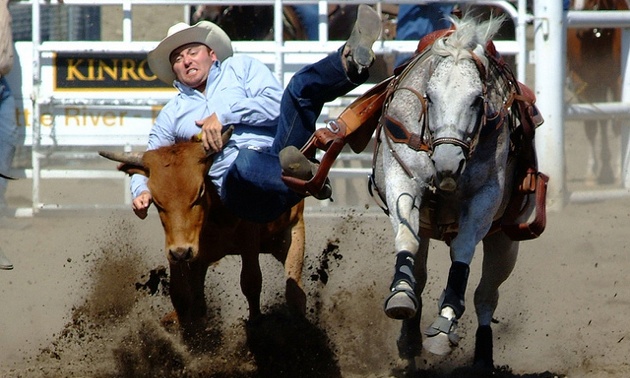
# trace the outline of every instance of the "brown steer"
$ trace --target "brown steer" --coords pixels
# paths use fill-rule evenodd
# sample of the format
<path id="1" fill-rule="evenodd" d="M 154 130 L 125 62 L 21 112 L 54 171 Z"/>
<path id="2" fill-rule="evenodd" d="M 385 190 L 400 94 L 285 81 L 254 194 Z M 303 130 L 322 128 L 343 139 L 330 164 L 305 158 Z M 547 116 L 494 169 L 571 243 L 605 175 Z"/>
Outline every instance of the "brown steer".
<path id="1" fill-rule="evenodd" d="M 205 318 L 207 308 L 204 293 L 205 276 L 209 265 L 228 255 L 241 255 L 242 267 L 240 278 L 241 289 L 248 301 L 250 319 L 260 315 L 260 300 L 262 277 L 258 257 L 259 253 L 270 253 L 284 265 L 286 277 L 286 302 L 301 314 L 305 314 L 306 300 L 301 283 L 305 244 L 304 207 L 303 201 L 274 221 L 266 224 L 257 224 L 242 220 L 234 216 L 223 206 L 213 185 L 207 174 L 214 157 L 206 154 L 200 142 L 183 142 L 138 154 L 114 154 L 106 152 L 98 152 L 102 156 L 122 163 L 117 168 L 129 174 L 142 174 L 149 178 L 148 184 L 165 233 L 165 249 L 170 268 L 170 295 L 175 311 L 165 317 L 163 321 L 177 321 L 185 330 L 202 326 L 199 321 Z"/>

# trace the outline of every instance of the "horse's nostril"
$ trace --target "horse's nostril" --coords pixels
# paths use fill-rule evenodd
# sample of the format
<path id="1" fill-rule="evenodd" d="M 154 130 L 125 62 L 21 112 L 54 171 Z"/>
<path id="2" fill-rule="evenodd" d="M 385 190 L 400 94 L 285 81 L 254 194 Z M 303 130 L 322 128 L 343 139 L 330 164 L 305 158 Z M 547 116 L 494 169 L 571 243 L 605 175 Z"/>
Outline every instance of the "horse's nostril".
<path id="1" fill-rule="evenodd" d="M 452 177 L 448 177 L 442 178 L 439 183 L 439 189 L 446 192 L 452 192 L 456 190 L 457 184 L 456 180 Z"/>

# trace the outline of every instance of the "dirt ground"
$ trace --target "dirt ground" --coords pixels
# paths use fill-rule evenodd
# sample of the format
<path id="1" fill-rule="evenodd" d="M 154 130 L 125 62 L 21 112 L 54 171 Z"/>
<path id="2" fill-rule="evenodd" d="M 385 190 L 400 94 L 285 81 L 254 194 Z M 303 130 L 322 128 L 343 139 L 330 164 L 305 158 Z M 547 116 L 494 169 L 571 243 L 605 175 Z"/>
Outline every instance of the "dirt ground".
<path id="1" fill-rule="evenodd" d="M 129 211 L 104 209 L 92 212 L 46 212 L 31 218 L 5 219 L 0 230 L 2 249 L 16 267 L 11 271 L 0 271 L 0 377 L 452 377 L 473 376 L 464 369 L 472 360 L 476 323 L 471 295 L 479 278 L 481 252 L 474 259 L 467 293 L 468 309 L 460 321 L 462 341 L 450 356 L 438 357 L 425 353 L 415 361 L 417 371 L 405 373 L 406 363 L 398 358 L 395 345 L 400 323 L 384 316 L 382 306 L 393 271 L 393 235 L 388 220 L 367 196 L 363 179 L 351 183 L 333 182 L 337 198 L 354 200 L 353 207 L 313 205 L 307 214 L 307 254 L 303 278 L 308 297 L 308 316 L 299 320 L 284 311 L 282 271 L 278 263 L 264 255 L 263 318 L 255 323 L 246 322 L 247 306 L 238 284 L 239 261 L 235 256 L 223 260 L 207 274 L 206 293 L 212 321 L 197 348 L 190 349 L 176 333 L 163 329 L 158 320 L 173 308 L 164 292 L 168 273 L 164 271 L 163 234 L 156 212 L 142 222 Z M 494 326 L 495 363 L 499 368 L 494 377 L 628 377 L 630 345 L 630 263 L 627 237 L 630 226 L 630 203 L 627 198 L 585 203 L 572 203 L 548 216 L 547 230 L 540 238 L 522 244 L 519 260 L 513 274 L 503 286 Z M 46 199 L 84 203 L 121 201 L 122 183 L 110 180 L 51 180 L 42 190 Z M 449 266 L 448 251 L 442 243 L 432 243 L 429 265 L 429 282 L 424 296 L 423 329 L 433 320 Z M 595 189 L 584 177 L 586 143 L 581 128 L 567 128 L 567 182 L 570 190 Z M 29 179 L 10 184 L 8 198 L 12 207 L 28 205 L 32 189 Z M 147 39 L 160 39 L 166 29 L 161 24 L 160 33 L 149 33 Z"/>

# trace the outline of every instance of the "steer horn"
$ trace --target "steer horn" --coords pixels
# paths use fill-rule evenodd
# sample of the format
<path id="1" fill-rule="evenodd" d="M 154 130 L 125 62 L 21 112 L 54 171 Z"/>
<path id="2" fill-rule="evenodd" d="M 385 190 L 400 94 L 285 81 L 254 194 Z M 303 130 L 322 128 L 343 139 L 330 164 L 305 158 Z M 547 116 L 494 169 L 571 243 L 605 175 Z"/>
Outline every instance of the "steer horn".
<path id="1" fill-rule="evenodd" d="M 99 151 L 99 155 L 113 161 L 139 166 L 143 166 L 143 153 L 135 152 L 122 152 Z M 222 139 L 224 146 L 229 140 L 234 130 L 234 126 L 231 126 L 222 133 Z M 202 134 L 197 134 L 191 139 L 198 142 L 201 141 L 200 136 Z"/>
<path id="2" fill-rule="evenodd" d="M 134 152 L 136 153 L 129 152 L 119 153 L 121 152 L 99 151 L 99 155 L 113 161 L 134 165 L 141 166 L 143 165 L 142 159 L 143 153 Z"/>
<path id="3" fill-rule="evenodd" d="M 234 130 L 234 126 L 230 125 L 222 134 L 222 145 L 225 146 L 228 142 L 232 135 Z M 202 132 L 200 132 L 192 137 L 190 141 L 197 142 L 201 142 L 202 140 Z"/>

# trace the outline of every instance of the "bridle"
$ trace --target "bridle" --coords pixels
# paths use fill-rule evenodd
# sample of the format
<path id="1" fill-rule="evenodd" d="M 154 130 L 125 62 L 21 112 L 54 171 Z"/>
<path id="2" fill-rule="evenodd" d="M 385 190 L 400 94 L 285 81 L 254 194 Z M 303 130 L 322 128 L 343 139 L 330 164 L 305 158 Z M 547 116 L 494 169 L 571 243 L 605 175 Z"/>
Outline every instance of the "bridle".
<path id="1" fill-rule="evenodd" d="M 482 82 L 482 92 L 481 96 L 483 103 L 480 119 L 472 133 L 469 137 L 453 136 L 448 136 L 433 138 L 429 126 L 428 112 L 429 102 L 426 95 L 411 87 L 399 85 L 414 67 L 427 61 L 430 56 L 429 51 L 425 50 L 422 54 L 418 55 L 395 80 L 390 83 L 381 122 L 387 136 L 386 141 L 390 150 L 407 175 L 413 178 L 411 171 L 391 146 L 391 143 L 404 143 L 413 150 L 426 152 L 431 156 L 436 146 L 447 144 L 458 146 L 463 150 L 465 158 L 470 160 L 480 140 L 502 126 L 508 115 L 508 109 L 512 106 L 513 96 L 508 99 L 500 110 L 491 114 L 487 90 L 488 72 L 480 57 L 475 52 L 470 51 L 472 61 L 474 62 Z M 420 103 L 422 110 L 418 120 L 421 125 L 421 130 L 419 134 L 410 131 L 399 121 L 388 114 L 387 110 L 395 93 L 402 90 L 412 92 Z"/>

